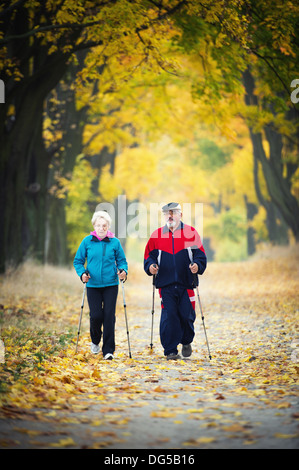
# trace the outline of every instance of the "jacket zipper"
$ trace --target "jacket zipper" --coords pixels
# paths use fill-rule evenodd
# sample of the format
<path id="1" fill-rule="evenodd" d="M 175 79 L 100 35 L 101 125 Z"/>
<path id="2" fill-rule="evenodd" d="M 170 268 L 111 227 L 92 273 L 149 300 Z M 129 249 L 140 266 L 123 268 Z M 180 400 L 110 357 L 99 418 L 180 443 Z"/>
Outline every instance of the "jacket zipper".
<path id="1" fill-rule="evenodd" d="M 106 242 L 100 242 L 100 244 L 102 251 L 102 257 L 103 259 L 106 254 L 106 246 L 107 248 Z M 101 267 L 101 272 L 100 277 L 102 286 L 104 284 L 103 273 L 103 268 L 104 260 L 102 260 Z"/>
<path id="2" fill-rule="evenodd" d="M 174 241 L 174 236 L 173 232 L 171 232 L 172 234 L 172 244 L 173 258 L 174 268 L 175 280 L 176 285 L 177 283 L 177 274 L 176 265 L 175 258 Z"/>

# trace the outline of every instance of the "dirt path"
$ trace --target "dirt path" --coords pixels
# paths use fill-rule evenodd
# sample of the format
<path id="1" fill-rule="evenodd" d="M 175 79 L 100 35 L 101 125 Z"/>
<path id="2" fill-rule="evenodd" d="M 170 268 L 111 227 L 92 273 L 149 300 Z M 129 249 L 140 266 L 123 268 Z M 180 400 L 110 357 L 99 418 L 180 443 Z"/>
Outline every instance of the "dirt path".
<path id="1" fill-rule="evenodd" d="M 0 426 L 0 448 L 97 448 L 109 450 L 118 449 L 178 449 L 185 450 L 231 448 L 295 449 L 299 447 L 299 415 L 298 380 L 299 362 L 298 321 L 298 277 L 296 272 L 277 283 L 272 263 L 265 261 L 259 272 L 256 263 L 215 266 L 210 268 L 201 284 L 201 295 L 212 359 L 208 359 L 206 343 L 197 304 L 196 337 L 191 358 L 174 362 L 164 360 L 159 339 L 160 308 L 157 294 L 154 322 L 154 351 L 149 351 L 151 318 L 151 281 L 139 275 L 125 284 L 132 359 L 128 358 L 127 338 L 123 312 L 121 290 L 118 303 L 116 337 L 117 349 L 114 362 L 104 362 L 100 356 L 91 356 L 89 352 L 88 317 L 84 316 L 79 355 L 75 357 L 73 345 L 44 365 L 44 370 L 32 378 L 27 385 L 14 390 L 2 407 Z M 255 281 L 249 284 L 246 279 L 251 277 L 255 271 Z"/>

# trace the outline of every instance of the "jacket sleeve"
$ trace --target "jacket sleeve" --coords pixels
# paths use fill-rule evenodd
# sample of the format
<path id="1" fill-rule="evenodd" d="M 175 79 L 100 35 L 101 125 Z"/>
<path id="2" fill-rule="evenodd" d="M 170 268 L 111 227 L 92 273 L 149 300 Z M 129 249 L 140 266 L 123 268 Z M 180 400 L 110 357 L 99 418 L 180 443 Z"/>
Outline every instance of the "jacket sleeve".
<path id="1" fill-rule="evenodd" d="M 197 264 L 198 266 L 198 274 L 203 274 L 206 268 L 207 262 L 207 260 L 205 252 L 202 245 L 201 244 L 201 248 L 197 248 L 193 250 L 193 262 Z"/>
<path id="2" fill-rule="evenodd" d="M 123 269 L 128 275 L 128 264 L 125 255 L 124 251 L 119 240 L 118 241 L 118 246 L 116 250 L 116 264 L 118 269 L 120 270 Z"/>
<path id="3" fill-rule="evenodd" d="M 158 264 L 158 255 L 159 251 L 155 246 L 154 238 L 150 237 L 150 238 L 147 243 L 145 250 L 144 257 L 144 269 L 146 273 L 150 276 L 152 276 L 152 275 L 149 270 L 149 267 L 153 264 Z"/>
<path id="4" fill-rule="evenodd" d="M 194 239 L 195 242 L 193 246 L 192 245 L 193 262 L 197 264 L 198 266 L 198 274 L 203 274 L 206 268 L 207 262 L 207 260 L 204 248 L 199 235 L 197 231 L 195 230 L 194 229 L 195 241 Z"/>
<path id="5" fill-rule="evenodd" d="M 85 239 L 83 239 L 78 249 L 74 259 L 73 264 L 77 274 L 81 279 L 82 274 L 86 271 L 85 264 L 87 252 L 86 249 L 86 244 Z"/>

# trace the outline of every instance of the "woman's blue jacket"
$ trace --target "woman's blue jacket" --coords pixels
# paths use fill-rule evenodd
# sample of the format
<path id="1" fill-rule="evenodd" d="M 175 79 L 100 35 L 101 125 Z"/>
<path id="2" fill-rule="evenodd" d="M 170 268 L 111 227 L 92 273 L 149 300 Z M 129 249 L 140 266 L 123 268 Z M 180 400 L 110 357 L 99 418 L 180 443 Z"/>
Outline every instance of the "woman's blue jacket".
<path id="1" fill-rule="evenodd" d="M 119 279 L 117 275 L 117 271 L 122 269 L 128 272 L 128 266 L 124 252 L 120 242 L 116 237 L 112 238 L 107 237 L 102 240 L 100 240 L 93 235 L 87 235 L 82 241 L 75 256 L 73 264 L 77 273 L 80 278 L 85 271 L 88 271 L 90 278 L 86 285 L 89 287 L 105 287 L 119 284 Z M 85 265 L 86 259 L 87 261 L 86 268 Z"/>

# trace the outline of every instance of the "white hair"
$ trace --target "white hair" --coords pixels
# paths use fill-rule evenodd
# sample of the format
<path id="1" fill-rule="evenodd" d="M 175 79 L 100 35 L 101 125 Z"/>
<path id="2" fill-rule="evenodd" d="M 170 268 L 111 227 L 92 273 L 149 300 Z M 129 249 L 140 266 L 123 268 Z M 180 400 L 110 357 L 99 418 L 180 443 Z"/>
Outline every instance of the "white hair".
<path id="1" fill-rule="evenodd" d="M 112 221 L 112 220 L 108 212 L 104 211 L 96 211 L 93 215 L 91 221 L 93 226 L 95 224 L 96 220 L 100 218 L 104 218 L 105 219 L 107 223 L 109 228 L 110 228 Z"/>

